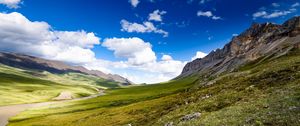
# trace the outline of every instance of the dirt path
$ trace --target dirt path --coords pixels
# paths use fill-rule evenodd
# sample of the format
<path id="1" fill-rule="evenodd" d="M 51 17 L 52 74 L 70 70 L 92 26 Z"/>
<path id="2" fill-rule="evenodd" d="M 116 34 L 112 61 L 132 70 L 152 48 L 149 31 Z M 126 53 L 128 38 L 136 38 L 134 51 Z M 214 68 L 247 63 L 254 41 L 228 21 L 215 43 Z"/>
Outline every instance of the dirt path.
<path id="1" fill-rule="evenodd" d="M 61 100 L 59 101 L 48 102 L 36 103 L 24 104 L 14 105 L 4 106 L 0 107 L 0 126 L 4 126 L 8 124 L 8 119 L 11 117 L 15 116 L 21 112 L 26 110 L 27 109 L 31 108 L 44 106 L 52 104 L 60 103 L 64 102 L 80 100 L 92 98 L 104 95 L 105 94 L 104 91 L 100 90 L 98 94 L 93 95 L 86 97 L 79 98 L 68 100 L 64 100 L 60 98 L 67 98 L 71 97 L 71 94 L 62 92 L 60 94 L 55 100 Z"/>

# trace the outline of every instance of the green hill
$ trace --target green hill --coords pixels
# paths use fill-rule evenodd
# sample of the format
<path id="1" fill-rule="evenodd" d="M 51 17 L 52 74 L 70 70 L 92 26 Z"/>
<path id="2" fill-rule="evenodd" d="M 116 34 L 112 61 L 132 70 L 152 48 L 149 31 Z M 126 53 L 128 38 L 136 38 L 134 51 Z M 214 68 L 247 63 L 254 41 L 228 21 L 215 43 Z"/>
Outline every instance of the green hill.
<path id="1" fill-rule="evenodd" d="M 14 104 L 31 103 L 36 102 L 40 102 L 51 101 L 51 99 L 59 95 L 60 92 L 64 91 L 68 91 L 73 93 L 73 97 L 81 97 L 90 95 L 98 93 L 96 89 L 100 88 L 104 89 L 109 88 L 114 88 L 119 87 L 118 83 L 113 81 L 109 81 L 95 76 L 78 73 L 74 73 L 54 74 L 47 72 L 42 72 L 34 70 L 28 70 L 20 69 L 0 64 L 0 106 Z"/>

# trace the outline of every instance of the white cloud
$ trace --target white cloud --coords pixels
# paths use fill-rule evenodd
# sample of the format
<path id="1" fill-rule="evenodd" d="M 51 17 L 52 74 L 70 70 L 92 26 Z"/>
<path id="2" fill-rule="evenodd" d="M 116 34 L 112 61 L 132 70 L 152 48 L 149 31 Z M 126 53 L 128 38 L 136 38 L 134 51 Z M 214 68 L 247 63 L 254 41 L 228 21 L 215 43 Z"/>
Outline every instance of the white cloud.
<path id="1" fill-rule="evenodd" d="M 39 21 L 30 21 L 20 13 L 15 12 L 11 13 L 0 13 L 0 50 L 26 54 L 53 60 L 58 60 L 76 65 L 80 65 L 92 70 L 99 70 L 108 73 L 127 75 L 129 79 L 137 83 L 154 83 L 168 80 L 178 76 L 186 63 L 187 62 L 175 60 L 169 55 L 162 56 L 162 60 L 158 61 L 155 53 L 152 49 L 151 44 L 139 38 L 115 38 L 105 39 L 102 45 L 108 49 L 113 51 L 116 57 L 121 57 L 122 60 L 118 61 L 112 61 L 100 59 L 95 57 L 95 54 L 92 50 L 93 47 L 100 44 L 100 38 L 96 37 L 94 33 L 89 33 L 82 30 L 80 31 L 61 31 L 53 30 L 48 23 Z"/>
<path id="2" fill-rule="evenodd" d="M 165 31 L 161 29 L 156 28 L 153 23 L 149 22 L 143 22 L 143 24 L 134 23 L 128 22 L 129 21 L 123 19 L 120 23 L 121 23 L 121 27 L 122 27 L 121 31 L 133 32 L 142 33 L 148 33 L 155 32 L 153 33 L 163 34 L 164 37 L 167 37 L 168 36 L 168 32 Z"/>
<path id="3" fill-rule="evenodd" d="M 161 59 L 163 61 L 169 61 L 174 59 L 169 55 L 163 55 Z"/>
<path id="4" fill-rule="evenodd" d="M 51 57 L 49 58 L 53 59 L 70 63 L 79 64 L 79 65 L 94 61 L 95 60 L 96 60 L 94 52 L 89 49 L 85 49 L 78 46 L 69 46 L 69 47 L 58 53 L 57 54 L 56 56 L 52 58 Z M 47 48 L 50 49 L 52 48 Z"/>
<path id="5" fill-rule="evenodd" d="M 157 61 L 156 53 L 152 50 L 152 47 L 150 43 L 146 42 L 139 38 L 133 37 L 135 38 L 117 38 L 105 39 L 102 45 L 103 46 L 113 51 L 115 56 L 118 57 L 124 58 L 127 60 L 125 61 L 113 62 L 109 62 L 109 67 L 113 69 L 117 69 L 118 74 L 122 75 L 137 83 L 141 83 L 145 82 L 150 83 L 155 83 L 168 80 L 178 76 L 186 63 L 186 62 L 174 60 L 170 55 L 162 55 L 161 61 Z M 108 68 L 103 66 L 99 68 Z M 100 66 L 102 65 L 104 64 L 100 64 Z"/>
<path id="6" fill-rule="evenodd" d="M 289 9 L 283 10 L 277 10 L 279 9 L 271 10 L 266 9 L 268 8 L 262 7 L 258 10 L 260 11 L 258 11 L 252 14 L 253 19 L 260 18 L 262 18 L 267 19 L 280 17 L 285 16 L 289 14 L 293 13 L 297 11 L 297 9 L 293 8 L 300 5 L 298 2 L 292 5 L 291 6 Z M 277 3 L 272 3 L 271 5 L 274 7 L 278 7 L 281 6 Z"/>
<path id="7" fill-rule="evenodd" d="M 156 59 L 155 53 L 153 52 L 151 48 L 151 44 L 147 42 L 144 42 L 142 39 L 134 37 L 135 38 L 115 38 L 105 39 L 102 45 L 102 46 L 106 47 L 110 50 L 114 51 L 114 55 L 117 57 L 126 58 L 128 59 L 128 63 L 132 65 L 140 65 L 145 64 L 150 62 L 154 62 Z"/>
<path id="8" fill-rule="evenodd" d="M 99 38 L 94 35 L 94 33 L 88 33 L 84 31 L 60 31 L 50 30 L 51 26 L 45 22 L 41 22 L 35 21 L 33 22 L 29 20 L 21 14 L 16 12 L 11 13 L 0 13 L 0 49 L 2 50 L 15 52 L 28 54 L 45 58 L 50 59 L 63 61 L 74 64 L 80 64 L 91 61 L 95 60 L 94 54 L 90 49 L 95 45 L 100 44 Z"/>
<path id="9" fill-rule="evenodd" d="M 266 11 L 261 11 L 257 12 L 252 15 L 254 19 L 259 18 L 259 17 L 267 19 L 280 17 L 283 16 L 287 15 L 293 12 L 294 11 L 296 10 L 292 9 L 291 10 L 285 11 L 275 11 L 271 13 L 267 13 Z"/>
<path id="10" fill-rule="evenodd" d="M 254 18 L 261 17 L 262 17 L 268 14 L 267 13 L 266 11 L 260 11 L 255 13 L 252 15 Z"/>
<path id="11" fill-rule="evenodd" d="M 198 11 L 197 14 L 197 16 L 204 16 L 209 17 L 213 16 L 212 12 L 210 11 Z"/>
<path id="12" fill-rule="evenodd" d="M 19 4 L 21 3 L 21 0 L 0 0 L 0 4 L 2 4 L 8 7 L 9 8 L 15 8 L 13 9 L 19 8 Z"/>
<path id="13" fill-rule="evenodd" d="M 300 3 L 298 2 L 294 3 L 291 7 L 296 7 L 300 6 Z"/>
<path id="14" fill-rule="evenodd" d="M 129 0 L 129 2 L 133 7 L 137 7 L 137 5 L 141 2 L 138 0 Z"/>
<path id="15" fill-rule="evenodd" d="M 161 22 L 162 20 L 162 15 L 166 14 L 168 12 L 164 11 L 155 10 L 154 12 L 153 10 L 153 12 L 149 14 L 148 19 L 149 21 L 154 20 L 152 21 L 157 21 Z"/>
<path id="16" fill-rule="evenodd" d="M 186 62 L 172 60 L 170 61 L 157 61 L 150 63 L 145 64 L 138 66 L 134 66 L 128 63 L 129 62 L 118 61 L 114 61 L 116 62 L 102 60 L 98 60 L 96 61 L 86 65 L 85 67 L 87 67 L 92 70 L 99 70 L 110 73 L 116 73 L 122 76 L 127 78 L 131 81 L 138 84 L 141 83 L 149 83 L 147 84 L 162 82 L 167 81 L 177 76 L 181 73 L 181 71 L 186 63 Z"/>
<path id="17" fill-rule="evenodd" d="M 271 13 L 267 15 L 263 16 L 263 18 L 274 18 L 282 16 L 284 16 L 291 13 L 291 11 L 278 11 Z"/>
<path id="18" fill-rule="evenodd" d="M 274 7 L 278 7 L 281 6 L 277 3 L 272 3 L 272 6 Z"/>
<path id="19" fill-rule="evenodd" d="M 221 17 L 215 16 L 213 16 L 212 19 L 217 20 L 221 19 Z"/>
<path id="20" fill-rule="evenodd" d="M 238 36 L 238 35 L 239 34 L 236 33 L 232 34 L 233 37 Z"/>
<path id="21" fill-rule="evenodd" d="M 207 54 L 203 52 L 199 51 L 197 51 L 195 56 L 193 58 L 192 56 L 192 60 L 194 60 L 198 58 L 204 58 Z"/>
<path id="22" fill-rule="evenodd" d="M 214 14 L 210 11 L 198 11 L 197 14 L 197 16 L 202 16 L 210 18 L 214 20 L 216 20 L 223 19 L 221 17 L 213 15 Z"/>

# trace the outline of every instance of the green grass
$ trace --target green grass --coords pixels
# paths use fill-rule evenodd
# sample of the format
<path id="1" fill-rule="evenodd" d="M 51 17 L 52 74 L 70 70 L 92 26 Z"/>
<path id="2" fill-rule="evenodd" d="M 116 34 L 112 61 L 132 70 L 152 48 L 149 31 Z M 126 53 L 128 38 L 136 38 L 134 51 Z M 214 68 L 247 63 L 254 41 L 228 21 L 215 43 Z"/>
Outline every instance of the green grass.
<path id="1" fill-rule="evenodd" d="M 53 74 L 46 72 L 42 72 L 30 70 L 24 70 L 11 67 L 0 64 L 0 106 L 6 105 L 39 102 L 51 101 L 51 99 L 59 95 L 59 93 L 63 91 L 67 91 L 72 92 L 74 97 L 81 97 L 86 96 L 97 93 L 96 88 L 104 88 L 104 89 L 117 87 L 119 85 L 115 82 L 110 82 L 100 78 L 93 76 L 76 73 L 58 74 Z"/>
<path id="2" fill-rule="evenodd" d="M 107 90 L 108 95 L 102 96 L 97 98 L 85 100 L 70 102 L 70 103 L 54 105 L 49 108 L 48 107 L 42 108 L 44 110 L 36 109 L 32 109 L 32 111 L 28 111 L 24 112 L 22 116 L 15 117 L 13 120 L 18 121 L 22 120 L 31 119 L 35 120 L 42 117 L 42 119 L 45 114 L 50 115 L 56 114 L 53 116 L 57 117 L 57 114 L 61 115 L 65 115 L 65 117 L 72 116 L 72 120 L 77 118 L 73 114 L 77 113 L 80 115 L 78 119 L 85 117 L 89 117 L 94 116 L 95 113 L 111 113 L 109 112 L 104 112 L 110 110 L 114 111 L 120 107 L 124 107 L 128 105 L 133 105 L 137 103 L 143 102 L 147 102 L 150 100 L 154 100 L 158 98 L 164 97 L 168 97 L 169 95 L 187 90 L 187 88 L 194 84 L 197 79 L 194 77 L 190 77 L 177 81 L 173 81 L 163 84 L 152 85 L 142 86 L 138 86 L 127 88 Z M 59 125 L 69 125 L 64 122 Z M 72 122 L 70 125 L 74 125 Z M 123 111 L 122 109 L 118 112 Z M 21 124 L 15 124 L 18 125 L 23 125 Z M 52 121 L 46 119 L 50 122 Z M 160 104 L 155 104 L 158 105 Z M 58 125 L 60 124 L 55 124 Z"/>
<path id="3" fill-rule="evenodd" d="M 236 72 L 225 74 L 219 77 L 212 77 L 206 81 L 201 80 L 202 75 L 195 75 L 161 84 L 131 87 L 119 89 L 111 89 L 107 90 L 107 95 L 91 99 L 70 102 L 37 108 L 31 109 L 20 114 L 10 119 L 9 126 L 38 125 L 49 126 L 53 125 L 58 126 L 91 126 L 124 125 L 129 124 L 140 126 L 161 126 L 169 122 L 173 122 L 175 126 L 206 125 L 210 126 L 221 125 L 285 125 L 298 126 L 300 123 L 300 62 L 300 52 L 296 50 L 294 52 L 276 59 L 258 59 L 258 63 L 252 62 L 240 68 Z M 202 113 L 201 117 L 190 121 L 181 122 L 180 118 L 187 114 L 193 113 L 198 112 Z M 203 98 L 209 94 L 210 98 Z"/>

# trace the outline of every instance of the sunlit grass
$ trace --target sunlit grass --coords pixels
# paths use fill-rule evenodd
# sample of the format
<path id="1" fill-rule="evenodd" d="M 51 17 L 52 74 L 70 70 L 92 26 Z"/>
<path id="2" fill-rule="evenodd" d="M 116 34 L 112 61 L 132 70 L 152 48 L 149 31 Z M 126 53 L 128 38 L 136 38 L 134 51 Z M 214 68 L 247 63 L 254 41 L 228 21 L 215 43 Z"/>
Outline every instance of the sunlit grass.
<path id="1" fill-rule="evenodd" d="M 96 94 L 97 92 L 96 88 L 101 88 L 105 89 L 118 87 L 118 84 L 115 82 L 107 81 L 103 79 L 93 76 L 76 73 L 56 74 L 52 74 L 47 72 L 43 72 L 30 70 L 24 70 L 11 67 L 3 65 L 0 65 L 0 106 L 14 104 L 20 104 L 27 103 L 40 102 L 51 101 L 51 99 L 57 96 L 60 92 L 64 91 L 68 91 L 72 93 L 74 97 L 80 97 L 87 96 L 92 94 Z"/>
<path id="2" fill-rule="evenodd" d="M 161 126 L 171 121 L 176 125 L 182 126 L 199 125 L 275 125 L 295 125 L 300 124 L 299 120 L 300 114 L 299 108 L 300 104 L 300 54 L 298 50 L 293 53 L 279 58 L 275 60 L 267 60 L 257 64 L 253 63 L 245 65 L 235 72 L 212 78 L 207 81 L 215 82 L 209 85 L 197 75 L 172 81 L 162 84 L 132 87 L 128 88 L 107 90 L 107 95 L 96 98 L 48 106 L 29 110 L 22 113 L 10 119 L 10 126 L 31 125 L 81 126 L 92 126 L 123 125 L 130 124 L 140 126 Z M 201 117 L 190 121 L 180 121 L 180 118 L 187 114 L 193 113 L 198 112 L 202 113 Z"/>

